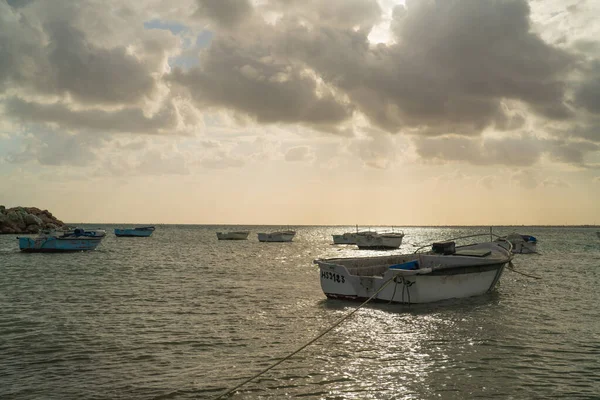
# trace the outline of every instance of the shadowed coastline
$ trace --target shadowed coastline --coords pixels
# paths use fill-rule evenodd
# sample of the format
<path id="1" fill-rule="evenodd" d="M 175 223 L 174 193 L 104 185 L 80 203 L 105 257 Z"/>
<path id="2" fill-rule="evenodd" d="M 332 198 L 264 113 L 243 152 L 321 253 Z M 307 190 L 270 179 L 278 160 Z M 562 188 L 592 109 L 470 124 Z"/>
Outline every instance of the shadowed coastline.
<path id="1" fill-rule="evenodd" d="M 0 205 L 0 234 L 33 234 L 48 229 L 55 229 L 65 226 L 64 222 L 54 217 L 52 213 L 47 210 L 41 210 L 35 207 L 16 207 L 10 208 Z"/>

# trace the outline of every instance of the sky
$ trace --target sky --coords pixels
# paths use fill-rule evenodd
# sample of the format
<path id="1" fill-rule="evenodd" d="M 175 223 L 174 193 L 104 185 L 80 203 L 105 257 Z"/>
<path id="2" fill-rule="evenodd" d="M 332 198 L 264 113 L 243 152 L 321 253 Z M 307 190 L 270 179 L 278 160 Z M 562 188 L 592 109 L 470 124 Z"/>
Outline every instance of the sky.
<path id="1" fill-rule="evenodd" d="M 413 225 L 600 225 L 600 0 L 324 0 L 77 0 L 0 0 L 0 205 L 42 207 L 66 222 L 127 223 L 404 226 Z"/>

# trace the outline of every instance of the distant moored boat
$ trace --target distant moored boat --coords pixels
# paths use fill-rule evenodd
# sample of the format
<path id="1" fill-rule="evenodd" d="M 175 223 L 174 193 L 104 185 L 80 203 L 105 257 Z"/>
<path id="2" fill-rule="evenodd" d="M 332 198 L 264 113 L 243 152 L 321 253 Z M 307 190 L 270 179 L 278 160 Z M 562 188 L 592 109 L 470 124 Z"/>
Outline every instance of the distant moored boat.
<path id="1" fill-rule="evenodd" d="M 346 232 L 342 234 L 334 234 L 332 235 L 333 239 L 333 244 L 356 244 L 356 234 L 360 233 L 359 232 L 358 229 L 358 225 L 356 225 L 356 232 Z"/>
<path id="2" fill-rule="evenodd" d="M 44 232 L 40 234 L 34 239 L 26 237 L 18 237 L 20 250 L 24 252 L 73 252 L 90 250 L 94 250 L 100 243 L 106 234 L 106 230 L 87 230 L 80 228 L 62 232 L 58 231 L 50 232 Z"/>
<path id="3" fill-rule="evenodd" d="M 402 232 L 390 232 L 386 233 L 368 232 L 360 233 L 355 235 L 357 245 L 359 249 L 371 249 L 375 250 L 396 249 L 401 246 L 404 235 Z"/>
<path id="4" fill-rule="evenodd" d="M 334 244 L 347 244 L 351 245 L 356 244 L 356 233 L 352 232 L 346 232 L 342 234 L 334 234 L 332 235 Z"/>
<path id="5" fill-rule="evenodd" d="M 512 253 L 527 254 L 537 253 L 537 239 L 530 235 L 525 235 L 517 233 L 512 233 L 504 237 L 499 240 L 505 240 L 509 241 L 512 245 Z"/>
<path id="6" fill-rule="evenodd" d="M 342 234 L 332 234 L 333 240 L 333 244 L 343 244 L 352 245 L 356 244 L 356 240 L 357 235 L 363 235 L 369 233 L 376 233 L 369 230 L 367 231 L 358 231 L 358 225 L 356 225 L 356 232 L 346 232 Z"/>
<path id="7" fill-rule="evenodd" d="M 115 229 L 114 232 L 117 237 L 147 237 L 151 236 L 155 229 L 155 226 L 148 226 L 144 227 L 140 227 L 128 229 Z"/>
<path id="8" fill-rule="evenodd" d="M 269 233 L 257 233 L 259 242 L 292 242 L 293 239 L 296 233 L 295 231 L 288 230 L 286 231 L 277 231 Z"/>
<path id="9" fill-rule="evenodd" d="M 218 240 L 246 240 L 250 232 L 248 231 L 232 231 L 228 232 L 216 232 Z"/>

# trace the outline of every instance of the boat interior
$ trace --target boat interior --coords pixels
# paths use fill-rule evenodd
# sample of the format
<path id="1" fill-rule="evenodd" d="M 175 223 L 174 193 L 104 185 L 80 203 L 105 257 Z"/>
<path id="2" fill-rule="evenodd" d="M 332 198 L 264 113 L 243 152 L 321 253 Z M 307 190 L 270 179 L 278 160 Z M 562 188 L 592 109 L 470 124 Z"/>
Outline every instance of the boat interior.
<path id="1" fill-rule="evenodd" d="M 325 260 L 328 264 L 332 264 L 344 266 L 348 271 L 349 274 L 357 276 L 373 276 L 382 275 L 389 270 L 391 265 L 403 264 L 411 261 L 415 261 L 419 259 L 419 254 L 404 254 L 402 255 L 398 255 L 378 257 L 345 258 L 340 258 Z"/>

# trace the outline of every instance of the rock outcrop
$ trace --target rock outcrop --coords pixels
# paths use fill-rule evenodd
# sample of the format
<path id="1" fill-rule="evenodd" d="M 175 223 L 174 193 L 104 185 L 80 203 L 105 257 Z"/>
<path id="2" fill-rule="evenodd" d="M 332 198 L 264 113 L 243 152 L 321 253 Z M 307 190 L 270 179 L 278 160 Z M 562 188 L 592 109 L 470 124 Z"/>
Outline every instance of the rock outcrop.
<path id="1" fill-rule="evenodd" d="M 41 210 L 35 207 L 18 207 L 10 208 L 0 205 L 0 234 L 13 234 L 36 233 L 46 229 L 55 229 L 65 226 L 63 222 L 55 217 L 47 210 Z"/>

